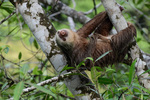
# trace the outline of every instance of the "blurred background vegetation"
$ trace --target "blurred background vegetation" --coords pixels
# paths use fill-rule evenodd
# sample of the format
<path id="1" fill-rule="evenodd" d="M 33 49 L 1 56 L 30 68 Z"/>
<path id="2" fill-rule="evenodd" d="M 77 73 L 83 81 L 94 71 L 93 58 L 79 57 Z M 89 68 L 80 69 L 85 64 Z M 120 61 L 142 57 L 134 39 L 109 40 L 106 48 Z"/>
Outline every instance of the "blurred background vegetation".
<path id="1" fill-rule="evenodd" d="M 37 83 L 55 76 L 57 75 L 50 63 L 47 60 L 44 54 L 37 43 L 28 27 L 25 23 L 22 17 L 19 13 L 16 13 L 7 20 L 0 24 L 0 53 L 1 57 L 0 70 L 0 99 L 7 99 L 15 95 L 14 91 L 17 83 L 21 81 L 27 81 Z M 134 84 L 130 85 L 127 83 L 128 79 L 130 66 L 125 65 L 121 64 L 121 68 L 116 70 L 114 66 L 105 69 L 107 73 L 103 73 L 105 77 L 108 82 L 111 79 L 112 79 L 114 83 L 110 82 L 106 85 L 99 84 L 99 90 L 101 94 L 107 99 L 117 98 L 124 90 L 128 96 L 126 99 L 129 98 L 145 99 L 149 98 L 148 94 L 143 92 L 143 90 L 149 93 L 149 91 L 144 89 L 138 85 L 138 80 L 135 75 L 133 82 Z M 115 0 L 126 9 L 122 13 L 126 20 L 133 23 L 136 27 L 138 34 L 136 40 L 139 47 L 141 49 L 146 53 L 150 53 L 150 0 L 129 0 L 127 3 L 127 0 Z M 62 93 L 66 93 L 64 94 L 70 97 L 74 97 L 73 96 L 62 82 L 58 82 L 51 85 L 51 86 L 47 85 L 44 87 L 50 90 L 55 94 L 58 95 L 58 99 L 63 99 L 65 98 L 57 94 Z M 70 28 L 68 23 L 67 16 L 63 14 L 60 14 L 50 19 L 54 26 L 58 30 L 64 28 Z M 7 0 L 5 0 L 0 7 L 0 22 L 8 16 L 15 11 L 15 7 Z M 93 0 L 75 0 L 76 5 L 74 10 L 81 12 L 86 12 L 94 8 Z M 53 99 L 53 97 L 47 93 L 37 90 L 22 96 L 22 98 L 38 99 Z M 95 16 L 95 12 L 99 13 L 100 12 L 104 11 L 104 7 L 102 5 L 91 13 L 86 16 L 92 18 Z M 42 6 L 48 16 L 53 13 L 51 6 Z M 72 8 L 74 7 L 72 0 L 60 0 L 64 3 Z M 76 20 L 74 20 L 76 24 L 76 30 L 83 26 Z M 100 0 L 95 0 L 96 4 L 100 4 Z M 25 87 L 29 86 L 27 83 Z M 101 72 L 96 72 L 101 74 Z M 27 71 L 31 71 L 30 73 Z M 3 1 L 1 0 L 0 3 Z M 90 72 L 89 73 L 90 76 Z"/>

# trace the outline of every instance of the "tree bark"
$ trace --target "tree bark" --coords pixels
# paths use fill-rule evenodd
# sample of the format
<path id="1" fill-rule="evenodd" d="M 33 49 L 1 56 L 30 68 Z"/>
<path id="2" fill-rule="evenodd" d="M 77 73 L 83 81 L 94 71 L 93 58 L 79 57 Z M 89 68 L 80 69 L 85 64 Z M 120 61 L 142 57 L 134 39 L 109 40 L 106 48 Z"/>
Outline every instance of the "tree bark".
<path id="1" fill-rule="evenodd" d="M 137 44 L 133 44 L 132 47 L 131 46 L 129 53 L 130 51 L 130 55 L 132 59 L 133 62 L 136 58 L 137 61 L 135 66 L 136 70 L 136 73 L 139 79 L 139 81 L 145 88 L 150 89 L 150 82 L 149 75 L 148 73 L 142 74 L 144 72 L 148 69 L 146 63 L 143 59 L 144 57 L 143 58 L 144 54 L 143 56 L 142 53 Z M 123 16 L 122 15 L 120 10 L 116 2 L 114 1 L 116 0 L 101 0 L 102 3 L 108 14 L 108 15 L 114 26 L 118 32 L 126 28 L 127 27 L 127 23 Z"/>
<path id="2" fill-rule="evenodd" d="M 48 59 L 54 67 L 57 72 L 60 72 L 65 65 L 67 64 L 66 61 L 66 60 L 58 47 L 55 41 L 55 35 L 56 31 L 52 24 L 48 19 L 45 14 L 42 8 L 38 3 L 38 0 L 23 0 L 15 2 L 12 0 L 10 0 L 16 7 L 19 12 L 22 16 L 25 22 L 28 26 L 35 37 L 43 52 L 44 52 Z M 77 100 L 86 100 L 94 98 L 99 98 L 99 95 L 95 95 L 97 94 L 91 90 L 96 88 L 93 86 L 87 86 L 86 84 L 91 82 L 90 80 L 80 75 L 72 75 L 72 77 L 68 78 L 65 79 L 65 83 L 69 90 L 70 90 Z M 79 94 L 85 94 L 82 96 L 76 96 Z M 64 71 L 63 73 L 67 72 L 68 71 Z"/>
<path id="3" fill-rule="evenodd" d="M 65 4 L 60 1 L 54 0 L 38 0 L 38 1 L 43 3 L 49 5 L 53 6 L 53 8 L 56 12 L 61 11 L 61 13 L 62 13 L 73 18 L 74 19 L 75 19 L 81 23 L 84 24 L 90 20 L 90 18 L 86 16 L 81 12 L 79 12 L 71 8 Z"/>

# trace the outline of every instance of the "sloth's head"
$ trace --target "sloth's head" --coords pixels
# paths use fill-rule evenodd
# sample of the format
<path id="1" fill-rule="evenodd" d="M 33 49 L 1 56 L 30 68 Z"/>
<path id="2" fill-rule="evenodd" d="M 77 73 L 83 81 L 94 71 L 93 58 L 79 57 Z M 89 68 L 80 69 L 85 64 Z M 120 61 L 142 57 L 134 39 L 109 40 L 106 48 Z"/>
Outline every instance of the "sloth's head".
<path id="1" fill-rule="evenodd" d="M 73 45 L 76 40 L 77 40 L 78 36 L 76 33 L 68 29 L 60 29 L 62 30 L 58 30 L 56 33 L 56 41 L 58 45 Z"/>

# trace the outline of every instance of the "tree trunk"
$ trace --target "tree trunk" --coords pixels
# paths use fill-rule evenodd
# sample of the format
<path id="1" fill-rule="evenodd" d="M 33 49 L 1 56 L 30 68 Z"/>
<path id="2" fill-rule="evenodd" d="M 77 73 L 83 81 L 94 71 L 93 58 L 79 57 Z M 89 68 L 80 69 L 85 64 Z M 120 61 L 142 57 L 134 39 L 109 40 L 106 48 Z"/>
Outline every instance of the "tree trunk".
<path id="1" fill-rule="evenodd" d="M 60 72 L 62 69 L 66 64 L 66 60 L 63 55 L 60 51 L 60 49 L 58 48 L 54 38 L 55 36 L 56 31 L 52 24 L 48 19 L 45 14 L 42 8 L 38 3 L 38 0 L 28 0 L 30 1 L 23 0 L 15 2 L 13 1 L 15 0 L 10 0 L 16 7 L 19 12 L 22 16 L 25 22 L 28 26 L 35 37 L 43 52 L 44 52 L 48 59 L 54 67 L 57 72 Z M 69 90 L 70 90 L 77 100 L 88 100 L 94 98 L 99 98 L 99 95 L 95 95 L 97 94 L 88 88 L 95 89 L 95 87 L 93 86 L 87 86 L 86 84 L 91 82 L 90 80 L 82 76 L 78 75 L 72 75 L 72 77 L 65 79 L 65 83 Z M 84 94 L 84 96 L 75 96 L 79 94 Z M 67 72 L 68 71 L 64 71 L 63 73 Z"/>

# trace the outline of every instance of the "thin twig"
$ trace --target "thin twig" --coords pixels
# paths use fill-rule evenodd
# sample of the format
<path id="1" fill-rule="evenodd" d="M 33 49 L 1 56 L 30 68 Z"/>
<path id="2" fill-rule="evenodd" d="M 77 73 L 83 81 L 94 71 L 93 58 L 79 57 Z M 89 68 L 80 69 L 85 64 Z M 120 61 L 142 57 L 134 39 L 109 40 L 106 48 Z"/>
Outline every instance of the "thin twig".
<path id="1" fill-rule="evenodd" d="M 12 13 L 0 22 L 0 25 L 12 16 L 16 13 L 15 9 Z"/>
<path id="2" fill-rule="evenodd" d="M 94 9 L 94 8 L 86 12 L 84 12 L 82 13 L 86 15 L 92 13 Z M 100 3 L 96 5 L 96 8 L 98 8 L 103 4 L 101 3 Z"/>
<path id="3" fill-rule="evenodd" d="M 95 0 L 93 0 L 94 7 L 95 13 L 96 16 L 97 14 L 96 4 Z"/>
<path id="4" fill-rule="evenodd" d="M 50 19 L 52 19 L 50 18 L 58 15 L 61 14 L 60 10 L 59 12 L 54 13 L 49 16 Z"/>
<path id="5" fill-rule="evenodd" d="M 2 59 L 7 61 L 15 65 L 19 66 L 19 64 L 17 63 L 15 63 L 7 59 L 1 54 L 2 55 L 0 55 Z"/>

